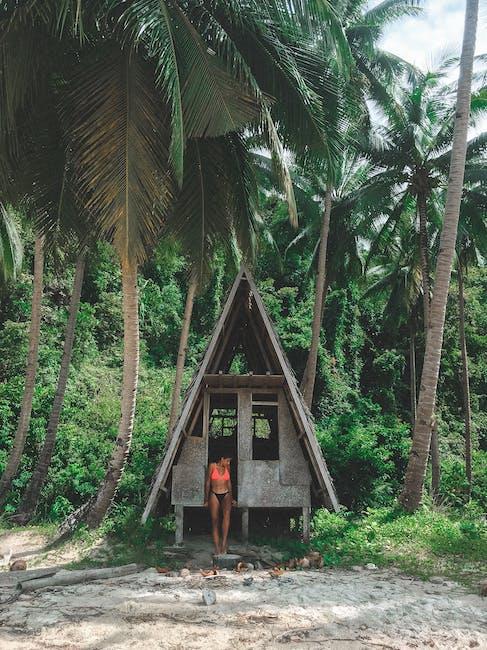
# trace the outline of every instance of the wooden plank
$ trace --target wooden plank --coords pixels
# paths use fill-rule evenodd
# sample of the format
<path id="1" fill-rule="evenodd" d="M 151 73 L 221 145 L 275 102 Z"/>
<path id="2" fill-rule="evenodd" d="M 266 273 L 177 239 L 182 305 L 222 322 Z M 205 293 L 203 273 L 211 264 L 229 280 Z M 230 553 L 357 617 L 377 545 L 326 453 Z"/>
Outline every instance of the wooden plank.
<path id="1" fill-rule="evenodd" d="M 260 375 L 252 374 L 240 375 L 218 374 L 206 374 L 203 379 L 204 384 L 209 388 L 232 388 L 236 389 L 241 387 L 244 388 L 266 388 L 279 387 L 283 385 L 285 380 L 283 375 Z"/>

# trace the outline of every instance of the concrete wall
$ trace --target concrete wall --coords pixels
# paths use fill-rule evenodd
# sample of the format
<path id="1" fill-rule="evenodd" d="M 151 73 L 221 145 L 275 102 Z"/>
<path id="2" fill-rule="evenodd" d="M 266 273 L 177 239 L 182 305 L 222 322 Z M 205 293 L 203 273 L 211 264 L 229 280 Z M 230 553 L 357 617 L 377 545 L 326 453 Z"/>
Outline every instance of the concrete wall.
<path id="1" fill-rule="evenodd" d="M 238 444 L 238 502 L 241 507 L 304 507 L 310 505 L 310 491 L 311 477 L 308 465 L 304 457 L 284 391 L 278 389 L 279 411 L 279 460 L 268 461 L 260 460 L 252 460 L 252 429 L 251 424 L 252 402 L 252 390 L 240 388 L 238 409 L 239 419 Z M 203 438 L 187 437 L 183 443 L 183 448 L 177 464 L 173 469 L 172 504 L 192 506 L 202 505 L 204 500 L 204 482 L 207 463 L 207 439 L 205 434 Z"/>

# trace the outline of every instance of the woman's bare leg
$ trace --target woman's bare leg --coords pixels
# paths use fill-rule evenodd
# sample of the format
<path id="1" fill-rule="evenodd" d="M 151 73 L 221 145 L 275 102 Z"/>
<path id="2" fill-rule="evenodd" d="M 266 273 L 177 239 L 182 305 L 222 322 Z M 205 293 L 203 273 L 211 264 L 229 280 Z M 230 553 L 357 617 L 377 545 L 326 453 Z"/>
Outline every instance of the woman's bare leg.
<path id="1" fill-rule="evenodd" d="M 230 518 L 232 506 L 232 498 L 230 494 L 231 493 L 227 493 L 223 500 L 222 507 L 223 511 L 222 534 L 222 543 L 221 545 L 222 553 L 227 553 L 227 542 L 230 524 Z"/>
<path id="2" fill-rule="evenodd" d="M 209 497 L 208 505 L 210 510 L 212 529 L 212 536 L 215 548 L 216 555 L 220 553 L 220 544 L 219 525 L 220 505 L 218 499 L 212 492 Z"/>

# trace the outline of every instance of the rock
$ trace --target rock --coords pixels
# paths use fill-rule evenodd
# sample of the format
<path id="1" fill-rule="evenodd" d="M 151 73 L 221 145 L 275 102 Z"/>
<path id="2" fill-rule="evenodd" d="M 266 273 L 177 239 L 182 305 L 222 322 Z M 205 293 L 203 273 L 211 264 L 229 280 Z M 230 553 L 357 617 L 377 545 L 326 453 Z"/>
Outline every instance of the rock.
<path id="1" fill-rule="evenodd" d="M 302 557 L 304 558 L 300 558 L 297 562 L 297 566 L 303 569 L 309 569 L 311 565 L 310 561 L 308 557 Z"/>
<path id="2" fill-rule="evenodd" d="M 215 566 L 221 569 L 228 569 L 232 570 L 236 568 L 238 564 L 242 562 L 242 556 L 235 554 L 216 554 L 213 556 L 214 564 Z"/>
<path id="3" fill-rule="evenodd" d="M 352 566 L 351 569 L 352 571 L 359 572 L 363 571 L 363 567 L 358 565 L 354 565 L 356 566 Z"/>
<path id="4" fill-rule="evenodd" d="M 213 590 L 207 589 L 203 589 L 202 592 L 202 600 L 205 605 L 208 606 L 214 605 L 216 602 L 216 594 Z"/>
<path id="5" fill-rule="evenodd" d="M 376 570 L 379 568 L 373 563 L 367 563 L 365 566 L 366 569 L 369 570 Z"/>
<path id="6" fill-rule="evenodd" d="M 26 561 L 22 559 L 17 559 L 19 560 L 15 560 L 10 564 L 9 569 L 11 571 L 24 571 L 27 569 L 27 565 Z"/>
<path id="7" fill-rule="evenodd" d="M 263 565 L 260 561 L 256 561 L 255 563 L 255 567 L 257 570 L 261 570 L 263 569 Z"/>
<path id="8" fill-rule="evenodd" d="M 252 571 L 256 568 L 255 567 L 253 563 L 247 563 L 247 571 Z"/>
<path id="9" fill-rule="evenodd" d="M 180 577 L 186 578 L 190 576 L 190 570 L 187 568 L 182 568 L 180 572 Z"/>
<path id="10" fill-rule="evenodd" d="M 480 581 L 479 586 L 480 595 L 484 597 L 487 597 L 487 579 L 483 579 L 485 580 Z"/>
<path id="11" fill-rule="evenodd" d="M 247 577 L 243 579 L 243 585 L 246 586 L 250 586 L 253 582 L 253 577 Z"/>

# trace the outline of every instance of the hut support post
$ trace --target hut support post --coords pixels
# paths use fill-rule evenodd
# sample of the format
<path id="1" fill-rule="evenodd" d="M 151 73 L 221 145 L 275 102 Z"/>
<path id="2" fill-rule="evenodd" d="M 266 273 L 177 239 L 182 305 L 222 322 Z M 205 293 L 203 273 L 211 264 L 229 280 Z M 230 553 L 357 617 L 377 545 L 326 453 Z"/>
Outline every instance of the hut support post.
<path id="1" fill-rule="evenodd" d="M 183 545 L 184 516 L 184 505 L 175 505 L 175 522 L 176 526 L 175 537 L 175 545 Z"/>
<path id="2" fill-rule="evenodd" d="M 242 511 L 242 539 L 244 542 L 248 542 L 249 536 L 249 509 L 247 508 L 243 508 Z"/>
<path id="3" fill-rule="evenodd" d="M 303 507 L 303 542 L 308 543 L 310 539 L 310 521 L 311 507 Z"/>

